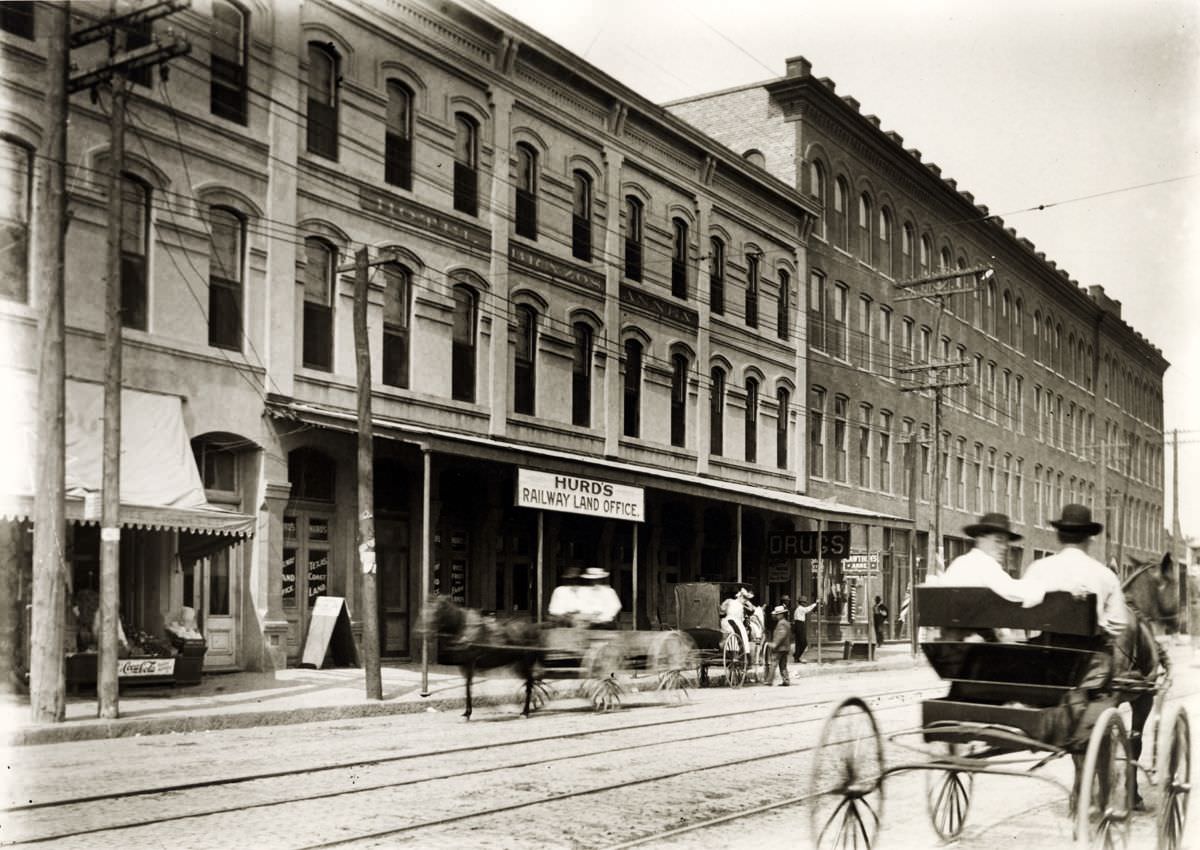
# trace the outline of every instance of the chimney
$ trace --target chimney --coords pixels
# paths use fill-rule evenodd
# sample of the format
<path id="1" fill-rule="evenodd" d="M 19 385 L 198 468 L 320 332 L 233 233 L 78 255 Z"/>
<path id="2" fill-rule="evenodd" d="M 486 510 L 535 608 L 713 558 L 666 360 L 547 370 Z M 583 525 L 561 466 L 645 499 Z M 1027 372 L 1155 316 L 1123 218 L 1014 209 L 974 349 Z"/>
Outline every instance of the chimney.
<path id="1" fill-rule="evenodd" d="M 786 59 L 786 76 L 790 78 L 806 78 L 810 76 L 812 64 L 804 56 L 795 56 Z"/>

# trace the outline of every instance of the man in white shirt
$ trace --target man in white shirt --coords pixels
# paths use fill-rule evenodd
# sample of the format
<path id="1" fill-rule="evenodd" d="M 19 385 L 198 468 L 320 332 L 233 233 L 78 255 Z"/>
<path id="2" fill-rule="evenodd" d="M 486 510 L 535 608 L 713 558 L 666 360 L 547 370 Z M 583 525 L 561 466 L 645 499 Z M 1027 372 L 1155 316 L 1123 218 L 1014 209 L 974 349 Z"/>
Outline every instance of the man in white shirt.
<path id="1" fill-rule="evenodd" d="M 1024 607 L 1032 607 L 1042 602 L 1045 590 L 1041 585 L 1025 579 L 1015 579 L 1004 570 L 1007 550 L 1012 541 L 1021 540 L 1021 535 L 1012 531 L 1009 519 L 1004 513 L 986 513 L 979 521 L 964 528 L 964 533 L 974 539 L 974 549 L 954 559 L 939 579 L 931 582 L 945 586 L 986 587 L 1008 601 L 1019 602 Z"/>
<path id="2" fill-rule="evenodd" d="M 1057 554 L 1036 561 L 1025 571 L 1024 580 L 1041 585 L 1046 592 L 1059 590 L 1080 594 L 1091 592 L 1097 595 L 1098 624 L 1109 635 L 1118 635 L 1130 621 L 1119 579 L 1111 570 L 1088 554 L 1091 538 L 1100 533 L 1104 527 L 1099 523 L 1093 522 L 1089 508 L 1078 503 L 1063 506 L 1061 518 L 1050 522 L 1056 530 L 1061 549 Z"/>
<path id="3" fill-rule="evenodd" d="M 576 623 L 592 628 L 615 628 L 617 618 L 621 611 L 622 604 L 616 591 L 608 583 L 601 583 L 610 576 L 608 571 L 595 567 L 589 567 L 583 571 L 581 577 L 583 584 L 577 589 L 576 602 L 578 609 L 575 615 Z"/>
<path id="4" fill-rule="evenodd" d="M 798 663 L 806 663 L 802 657 L 808 645 L 806 623 L 807 615 L 817 607 L 818 603 L 806 604 L 806 599 L 801 596 L 793 614 L 793 634 L 795 639 L 794 660 Z"/>

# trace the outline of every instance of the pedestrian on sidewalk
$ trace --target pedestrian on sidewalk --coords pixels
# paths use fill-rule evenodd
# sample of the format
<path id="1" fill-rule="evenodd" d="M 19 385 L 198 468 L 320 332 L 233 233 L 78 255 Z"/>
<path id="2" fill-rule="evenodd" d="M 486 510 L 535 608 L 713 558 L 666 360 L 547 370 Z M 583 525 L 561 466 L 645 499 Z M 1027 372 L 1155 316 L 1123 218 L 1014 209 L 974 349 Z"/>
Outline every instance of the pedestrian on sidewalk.
<path id="1" fill-rule="evenodd" d="M 782 604 L 775 607 L 772 611 L 775 621 L 771 645 L 777 662 L 781 680 L 780 686 L 789 686 L 788 661 L 788 653 L 792 630 L 788 620 L 788 608 Z M 768 685 L 773 684 L 775 668 L 768 666 Z"/>
<path id="2" fill-rule="evenodd" d="M 874 598 L 873 615 L 874 627 L 877 647 L 882 645 L 884 638 L 884 630 L 889 614 L 889 610 L 883 602 L 881 596 L 877 595 Z"/>
<path id="3" fill-rule="evenodd" d="M 806 605 L 806 599 L 801 597 L 793 615 L 792 630 L 795 641 L 794 660 L 798 663 L 805 663 L 803 656 L 807 646 L 806 616 L 817 607 L 817 603 Z"/>

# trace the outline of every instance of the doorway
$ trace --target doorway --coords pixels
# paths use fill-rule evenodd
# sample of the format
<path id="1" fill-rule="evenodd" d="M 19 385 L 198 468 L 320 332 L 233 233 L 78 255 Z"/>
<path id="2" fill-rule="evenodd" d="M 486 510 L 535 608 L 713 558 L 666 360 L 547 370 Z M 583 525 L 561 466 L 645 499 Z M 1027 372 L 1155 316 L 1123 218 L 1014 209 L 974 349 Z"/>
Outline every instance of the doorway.
<path id="1" fill-rule="evenodd" d="M 377 579 L 379 599 L 380 650 L 382 655 L 392 657 L 410 656 L 409 567 L 409 524 L 407 520 L 377 518 L 375 527 L 376 539 Z"/>
<path id="2" fill-rule="evenodd" d="M 293 660 L 299 658 L 307 632 L 310 611 L 315 598 L 328 594 L 333 526 L 333 513 L 303 510 L 285 511 L 283 526 L 282 606 L 288 623 L 288 659 Z"/>

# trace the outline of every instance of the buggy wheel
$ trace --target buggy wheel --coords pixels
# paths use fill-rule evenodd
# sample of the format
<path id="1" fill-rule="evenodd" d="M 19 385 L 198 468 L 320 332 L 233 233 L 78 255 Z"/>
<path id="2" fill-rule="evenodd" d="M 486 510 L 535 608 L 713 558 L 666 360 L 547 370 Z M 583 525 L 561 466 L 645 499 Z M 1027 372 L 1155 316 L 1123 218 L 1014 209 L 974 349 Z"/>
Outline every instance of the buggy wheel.
<path id="1" fill-rule="evenodd" d="M 1173 715 L 1162 719 L 1160 726 L 1162 742 L 1160 746 L 1161 793 L 1157 818 L 1157 847 L 1161 850 L 1178 850 L 1183 844 L 1190 790 L 1190 726 L 1186 712 L 1180 707 Z"/>
<path id="2" fill-rule="evenodd" d="M 698 655 L 695 643 L 691 637 L 684 632 L 678 631 L 670 631 L 657 634 L 651 647 L 649 673 L 657 678 L 656 686 L 660 689 L 673 689 L 687 687 L 686 672 L 698 664 Z"/>
<path id="3" fill-rule="evenodd" d="M 877 841 L 882 819 L 884 799 L 883 777 L 884 769 L 883 743 L 875 719 L 864 702 L 858 698 L 848 698 L 837 705 L 827 717 L 822 727 L 810 771 L 809 784 L 809 822 L 812 845 L 819 850 L 870 849 Z"/>
<path id="4" fill-rule="evenodd" d="M 1091 732 L 1079 779 L 1075 829 L 1076 847 L 1085 850 L 1096 848 L 1111 850 L 1128 847 L 1132 813 L 1134 771 L 1127 733 L 1122 719 L 1116 708 L 1109 707 L 1102 712 Z"/>
<path id="5" fill-rule="evenodd" d="M 746 667 L 745 656 L 738 635 L 730 633 L 722 642 L 722 659 L 726 685 L 735 688 L 740 687 L 744 682 L 746 674 Z"/>
<path id="6" fill-rule="evenodd" d="M 953 839 L 961 833 L 970 807 L 974 776 L 971 772 L 951 770 L 924 770 L 927 807 L 932 827 L 943 840 Z M 947 753 L 952 756 L 962 754 L 963 747 L 949 743 Z"/>

